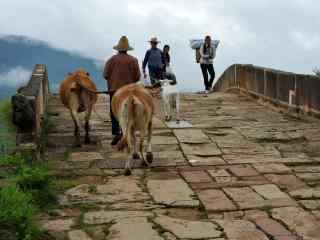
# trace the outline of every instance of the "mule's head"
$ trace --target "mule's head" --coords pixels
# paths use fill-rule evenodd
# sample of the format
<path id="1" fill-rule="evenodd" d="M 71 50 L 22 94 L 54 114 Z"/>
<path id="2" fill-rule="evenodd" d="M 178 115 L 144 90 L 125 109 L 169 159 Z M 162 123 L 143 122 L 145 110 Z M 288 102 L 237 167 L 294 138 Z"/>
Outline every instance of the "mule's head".
<path id="1" fill-rule="evenodd" d="M 162 79 L 164 80 L 160 80 L 160 83 L 162 88 L 170 85 L 174 85 L 175 81 L 167 79 Z"/>

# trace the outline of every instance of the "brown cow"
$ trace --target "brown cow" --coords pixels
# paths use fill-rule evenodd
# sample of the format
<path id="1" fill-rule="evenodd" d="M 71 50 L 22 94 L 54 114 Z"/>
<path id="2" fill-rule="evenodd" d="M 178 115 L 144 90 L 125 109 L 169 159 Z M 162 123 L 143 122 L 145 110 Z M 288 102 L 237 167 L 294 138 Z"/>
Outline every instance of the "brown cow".
<path id="1" fill-rule="evenodd" d="M 85 129 L 86 133 L 85 138 L 85 144 L 90 143 L 89 131 L 90 127 L 89 122 L 94 105 L 97 101 L 97 95 L 93 93 L 97 91 L 96 87 L 94 83 L 90 78 L 90 74 L 83 69 L 79 69 L 69 74 L 63 81 L 60 86 L 60 98 L 65 107 L 69 108 L 75 127 L 74 133 L 76 140 L 76 145 L 81 147 L 80 138 L 80 124 L 78 114 L 84 112 L 85 112 Z"/>
<path id="2" fill-rule="evenodd" d="M 154 110 L 153 100 L 148 90 L 145 89 L 142 85 L 134 84 L 129 84 L 119 89 L 113 97 L 111 104 L 113 113 L 119 122 L 123 132 L 123 136 L 121 140 L 117 145 L 120 150 L 128 146 L 128 151 L 130 155 L 126 162 L 125 169 L 125 175 L 131 175 L 131 155 L 133 159 L 138 159 L 139 155 L 137 149 L 136 131 L 140 131 L 140 154 L 143 161 L 148 167 L 153 158 L 151 142 L 152 132 L 152 121 Z M 145 134 L 147 134 L 147 153 L 146 160 L 143 153 L 144 149 L 144 142 Z"/>

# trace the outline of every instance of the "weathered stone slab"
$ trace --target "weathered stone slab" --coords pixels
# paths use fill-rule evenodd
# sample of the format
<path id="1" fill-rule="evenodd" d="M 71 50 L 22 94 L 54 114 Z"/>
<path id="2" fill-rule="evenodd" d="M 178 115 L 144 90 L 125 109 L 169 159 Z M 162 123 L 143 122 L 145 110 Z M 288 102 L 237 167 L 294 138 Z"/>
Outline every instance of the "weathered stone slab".
<path id="1" fill-rule="evenodd" d="M 296 176 L 303 180 L 309 182 L 315 181 L 319 181 L 320 179 L 320 173 L 310 172 L 312 173 L 308 172 L 310 173 L 299 173 L 295 174 L 298 175 Z"/>
<path id="2" fill-rule="evenodd" d="M 273 163 L 267 164 L 263 164 L 263 163 L 261 164 L 253 164 L 253 166 L 258 172 L 266 174 L 269 173 L 287 173 L 291 171 L 291 169 L 283 164 Z"/>
<path id="3" fill-rule="evenodd" d="M 223 155 L 223 159 L 229 163 L 232 164 L 240 164 L 259 163 L 283 163 L 292 164 L 305 163 L 309 163 L 313 161 L 311 159 L 303 158 L 283 158 L 280 156 L 266 156 L 262 154 L 256 155 L 257 156 L 250 155 L 246 155 L 242 154 L 240 155 Z"/>
<path id="4" fill-rule="evenodd" d="M 295 206 L 298 204 L 287 195 L 279 190 L 276 186 L 262 185 L 256 185 L 258 186 L 253 186 L 256 191 L 255 193 L 251 188 L 247 187 L 241 188 L 224 188 L 224 190 L 231 198 L 235 200 L 240 207 L 240 209 L 252 209 L 257 208 L 274 207 L 291 206 Z"/>
<path id="5" fill-rule="evenodd" d="M 71 229 L 76 224 L 74 220 L 75 219 L 60 219 L 56 220 L 53 220 L 47 221 L 41 224 L 42 229 L 49 231 L 58 232 L 67 231 Z"/>
<path id="6" fill-rule="evenodd" d="M 158 235 L 157 231 L 153 229 L 153 225 L 146 219 L 148 218 L 130 218 L 126 219 L 120 219 L 116 220 L 116 223 L 110 227 L 109 232 L 110 232 L 108 236 L 107 235 L 107 239 L 114 240 L 140 240 L 144 239 L 149 240 L 163 240 L 163 238 Z"/>
<path id="7" fill-rule="evenodd" d="M 294 207 L 286 207 L 284 208 L 280 208 L 272 210 L 272 214 L 273 218 L 277 219 L 283 222 L 288 226 L 290 230 L 296 231 L 303 239 L 314 240 L 318 240 L 320 235 L 320 229 L 319 222 L 316 218 L 315 216 L 308 212 L 307 212 L 300 208 Z"/>
<path id="8" fill-rule="evenodd" d="M 139 185 L 139 181 L 133 177 L 126 178 L 124 177 L 118 177 L 114 178 L 110 178 L 110 180 L 105 184 L 101 185 L 97 185 L 97 193 L 106 196 L 106 200 L 109 202 L 128 202 L 145 201 L 149 199 L 149 197 L 147 193 L 143 192 L 143 191 Z"/>
<path id="9" fill-rule="evenodd" d="M 278 222 L 268 217 L 263 217 L 261 218 L 256 218 L 255 221 L 256 225 L 265 232 L 270 235 L 274 237 L 281 236 L 291 236 L 292 234 L 282 225 Z"/>
<path id="10" fill-rule="evenodd" d="M 181 173 L 185 180 L 190 183 L 196 183 L 207 182 L 211 182 L 213 181 L 209 175 L 204 171 L 181 171 Z"/>
<path id="11" fill-rule="evenodd" d="M 128 202 L 145 201 L 150 200 L 149 195 L 142 190 L 138 183 L 138 180 L 134 177 L 126 177 L 128 178 L 122 177 L 114 177 L 109 179 L 109 181 L 104 184 L 97 185 L 93 185 L 85 184 L 77 186 L 66 191 L 61 203 L 67 205 L 77 204 L 82 203 L 107 203 Z"/>
<path id="12" fill-rule="evenodd" d="M 171 145 L 178 144 L 178 143 L 177 139 L 173 136 L 153 136 L 152 139 L 152 144 L 157 145 Z"/>
<path id="13" fill-rule="evenodd" d="M 213 170 L 208 170 L 208 171 L 211 176 L 215 178 L 218 177 L 229 177 L 231 176 L 230 173 L 229 173 L 224 169 L 211 169 Z"/>
<path id="14" fill-rule="evenodd" d="M 155 161 L 156 163 L 156 159 L 167 159 L 171 161 L 177 161 L 175 160 L 181 161 L 185 161 L 185 159 L 181 152 L 182 151 L 163 151 L 159 152 L 153 152 Z"/>
<path id="15" fill-rule="evenodd" d="M 70 161 L 75 161 L 79 162 L 84 161 L 88 161 L 90 162 L 96 160 L 103 160 L 103 156 L 100 153 L 96 152 L 75 152 L 70 154 Z"/>
<path id="16" fill-rule="evenodd" d="M 171 206 L 186 206 L 193 207 L 199 205 L 199 201 L 194 198 L 194 193 L 185 182 L 181 179 L 173 179 L 171 180 L 150 180 L 147 182 L 147 186 L 150 193 L 156 203 Z"/>
<path id="17" fill-rule="evenodd" d="M 254 224 L 248 221 L 242 220 L 215 220 L 214 222 L 218 223 L 224 230 L 228 238 L 228 239 L 241 240 L 250 240 L 268 240 L 268 237 L 261 231 L 256 228 Z"/>
<path id="18" fill-rule="evenodd" d="M 267 179 L 281 188 L 284 189 L 291 191 L 303 188 L 307 188 L 307 185 L 302 181 L 294 175 L 285 175 L 267 174 L 269 175 L 265 175 L 265 176 Z"/>
<path id="19" fill-rule="evenodd" d="M 160 216 L 153 220 L 163 228 L 170 232 L 171 232 L 176 236 L 181 239 L 194 239 L 215 238 L 221 236 L 222 232 L 217 230 L 217 226 L 211 222 L 195 221 L 189 221 L 172 218 L 165 216 Z"/>
<path id="20" fill-rule="evenodd" d="M 260 185 L 252 186 L 253 189 L 262 196 L 266 199 L 270 200 L 275 199 L 290 199 L 290 197 L 285 193 L 280 190 L 276 185 L 271 184 L 268 184 L 264 185 Z"/>
<path id="21" fill-rule="evenodd" d="M 204 134 L 202 130 L 198 129 L 177 129 L 173 131 L 180 143 L 197 144 L 206 143 L 210 143 L 210 140 L 208 136 Z"/>
<path id="22" fill-rule="evenodd" d="M 318 188 L 302 188 L 304 189 L 300 189 L 292 191 L 289 192 L 290 195 L 295 198 L 302 199 L 320 198 L 320 189 Z"/>
<path id="23" fill-rule="evenodd" d="M 238 155 L 236 154 L 242 155 L 246 155 L 253 156 L 257 155 L 272 156 L 279 156 L 279 153 L 275 148 L 269 147 L 254 146 L 250 147 L 250 145 L 245 147 L 238 147 L 235 145 L 236 146 L 226 148 L 222 147 L 222 150 L 224 154 L 231 155 Z"/>
<path id="24" fill-rule="evenodd" d="M 307 209 L 311 210 L 315 210 L 320 209 L 320 200 L 302 200 L 298 202 L 300 203 Z"/>
<path id="25" fill-rule="evenodd" d="M 90 168 L 91 164 L 95 161 L 103 160 L 103 156 L 100 153 L 96 152 L 76 152 L 70 154 L 68 163 L 72 166 L 72 169 L 86 169 Z"/>
<path id="26" fill-rule="evenodd" d="M 142 218 L 149 217 L 153 216 L 153 213 L 149 211 L 92 211 L 94 212 L 89 212 L 84 214 L 83 222 L 86 224 L 92 225 L 105 224 L 109 223 L 113 221 L 118 221 L 123 219 L 134 218 Z"/>
<path id="27" fill-rule="evenodd" d="M 236 206 L 232 203 L 224 193 L 220 190 L 209 189 L 209 190 L 200 191 L 198 194 L 199 198 L 207 211 L 226 211 L 237 210 Z"/>
<path id="28" fill-rule="evenodd" d="M 81 230 L 74 230 L 69 232 L 68 231 L 68 236 L 69 240 L 91 240 L 91 239 L 86 232 L 85 232 Z"/>
<path id="29" fill-rule="evenodd" d="M 192 124 L 186 121 L 181 121 L 178 123 L 175 121 L 170 121 L 172 122 L 167 122 L 165 123 L 168 128 L 173 129 L 185 129 L 193 127 Z"/>
<path id="30" fill-rule="evenodd" d="M 320 173 L 320 166 L 295 166 L 297 167 L 293 167 L 293 171 L 299 173 Z"/>
<path id="31" fill-rule="evenodd" d="M 192 155 L 201 156 L 205 157 L 218 156 L 222 154 L 216 144 L 212 143 L 208 144 L 181 144 L 182 149 L 186 156 L 187 155 Z"/>
<path id="32" fill-rule="evenodd" d="M 245 213 L 243 219 L 246 220 L 254 221 L 255 219 L 262 218 L 266 218 L 268 217 L 268 213 L 264 211 L 260 210 L 253 209 L 255 210 L 247 210 L 243 213 Z"/>
<path id="33" fill-rule="evenodd" d="M 108 208 L 112 210 L 131 211 L 145 211 L 149 210 L 160 209 L 164 208 L 164 206 L 156 204 L 150 201 L 145 201 L 141 202 L 117 202 L 113 204 L 108 206 Z"/>
<path id="34" fill-rule="evenodd" d="M 231 166 L 229 169 L 235 176 L 240 177 L 256 176 L 260 175 L 259 174 L 254 168 L 249 165 L 238 165 L 234 166 Z"/>
<path id="35" fill-rule="evenodd" d="M 187 155 L 188 162 L 193 166 L 213 166 L 220 165 L 224 165 L 227 163 L 220 157 L 204 157 L 193 155 Z"/>
<path id="36" fill-rule="evenodd" d="M 245 188 L 224 188 L 223 190 L 239 205 L 241 209 L 248 209 L 257 207 L 261 206 L 264 200 L 259 194 L 255 193 L 252 189 L 248 187 L 243 187 Z"/>

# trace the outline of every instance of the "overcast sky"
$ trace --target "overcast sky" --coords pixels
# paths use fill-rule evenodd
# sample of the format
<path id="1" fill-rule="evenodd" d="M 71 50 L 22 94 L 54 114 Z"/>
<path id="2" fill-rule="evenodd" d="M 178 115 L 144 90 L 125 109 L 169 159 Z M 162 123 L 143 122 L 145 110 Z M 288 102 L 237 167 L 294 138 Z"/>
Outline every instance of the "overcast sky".
<path id="1" fill-rule="evenodd" d="M 208 34 L 221 41 L 215 61 L 215 65 L 218 77 L 232 63 L 248 63 L 301 73 L 311 73 L 314 68 L 320 65 L 320 0 L 166 0 L 89 0 L 0 0 L 0 34 L 19 34 L 47 41 L 53 46 L 79 52 L 84 55 L 104 60 L 113 54 L 112 46 L 116 44 L 121 35 L 128 35 L 131 45 L 136 49 L 132 53 L 141 61 L 149 45 L 147 41 L 152 36 L 156 35 L 164 43 L 171 45 L 172 49 L 172 62 L 181 88 L 189 90 L 197 90 L 202 88 L 202 79 L 199 67 L 195 62 L 194 52 L 190 49 L 188 40 L 194 38 L 201 38 Z"/>

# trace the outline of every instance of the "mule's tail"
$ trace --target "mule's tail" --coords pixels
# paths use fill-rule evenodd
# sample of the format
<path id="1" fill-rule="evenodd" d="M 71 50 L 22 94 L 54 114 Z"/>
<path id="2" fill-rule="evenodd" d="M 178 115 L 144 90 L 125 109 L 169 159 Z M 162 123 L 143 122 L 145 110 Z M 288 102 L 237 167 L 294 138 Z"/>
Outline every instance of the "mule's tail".
<path id="1" fill-rule="evenodd" d="M 131 140 L 132 136 L 131 135 L 133 130 L 132 128 L 134 123 L 135 115 L 135 110 L 136 112 L 135 106 L 135 102 L 134 97 L 131 93 L 128 97 L 127 103 L 125 108 L 126 116 L 123 116 L 125 119 L 122 120 L 125 121 L 124 126 L 125 124 L 125 129 L 123 129 L 123 134 L 122 138 L 119 142 L 118 145 L 118 149 L 121 150 L 125 149 L 127 146 L 128 148 L 129 153 L 130 152 L 133 146 L 131 146 Z"/>

